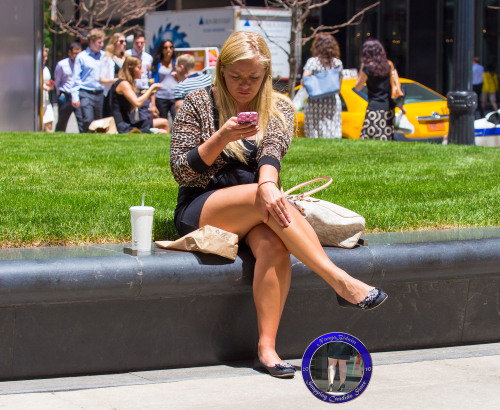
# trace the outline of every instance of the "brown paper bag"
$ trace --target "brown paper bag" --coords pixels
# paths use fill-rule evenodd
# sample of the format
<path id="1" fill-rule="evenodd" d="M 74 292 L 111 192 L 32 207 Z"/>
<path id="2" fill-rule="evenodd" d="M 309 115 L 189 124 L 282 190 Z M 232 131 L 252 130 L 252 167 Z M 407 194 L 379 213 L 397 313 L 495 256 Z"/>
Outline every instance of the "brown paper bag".
<path id="1" fill-rule="evenodd" d="M 209 225 L 206 225 L 182 237 L 175 241 L 155 241 L 156 245 L 161 248 L 174 250 L 187 251 L 194 251 L 211 254 L 219 255 L 235 261 L 238 249 L 238 235 Z"/>
<path id="2" fill-rule="evenodd" d="M 93 131 L 97 133 L 117 134 L 118 133 L 114 117 L 107 117 L 105 118 L 104 118 L 92 121 L 90 125 L 89 126 L 89 131 Z"/>

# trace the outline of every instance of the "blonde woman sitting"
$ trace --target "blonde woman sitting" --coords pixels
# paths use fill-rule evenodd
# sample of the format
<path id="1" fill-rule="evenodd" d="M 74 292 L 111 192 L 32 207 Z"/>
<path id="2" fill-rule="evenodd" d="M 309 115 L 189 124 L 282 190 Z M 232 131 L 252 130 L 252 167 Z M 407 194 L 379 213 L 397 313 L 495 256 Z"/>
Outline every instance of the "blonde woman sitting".
<path id="1" fill-rule="evenodd" d="M 157 129 L 159 133 L 169 133 L 169 127 L 168 120 L 162 118 L 141 120 L 134 120 L 131 118 L 135 113 L 135 109 L 142 106 L 152 93 L 161 88 L 161 84 L 155 82 L 143 95 L 137 96 L 135 80 L 141 78 L 142 72 L 142 63 L 140 59 L 134 56 L 128 56 L 125 60 L 118 74 L 119 79 L 113 84 L 109 92 L 109 108 L 114 118 L 119 133 L 141 132 L 146 133 L 150 133 L 152 129 Z"/>
<path id="2" fill-rule="evenodd" d="M 178 201 L 173 221 L 181 236 L 205 225 L 211 225 L 234 233 L 249 246 L 255 258 L 253 292 L 257 315 L 259 338 L 256 365 L 276 377 L 293 377 L 296 369 L 290 364 L 282 362 L 275 349 L 276 335 L 291 282 L 291 253 L 330 284 L 343 299 L 360 308 L 371 309 L 381 304 L 388 297 L 385 293 L 352 277 L 332 263 L 324 251 L 313 229 L 305 219 L 285 198 L 276 186 L 282 160 L 292 140 L 294 121 L 294 110 L 289 99 L 272 89 L 271 55 L 264 39 L 256 33 L 236 32 L 229 37 L 222 48 L 216 64 L 215 86 L 197 90 L 187 95 L 176 116 L 172 132 L 170 164 L 174 176 L 179 185 Z M 257 111 L 258 123 L 238 124 L 237 114 L 244 111 Z"/>

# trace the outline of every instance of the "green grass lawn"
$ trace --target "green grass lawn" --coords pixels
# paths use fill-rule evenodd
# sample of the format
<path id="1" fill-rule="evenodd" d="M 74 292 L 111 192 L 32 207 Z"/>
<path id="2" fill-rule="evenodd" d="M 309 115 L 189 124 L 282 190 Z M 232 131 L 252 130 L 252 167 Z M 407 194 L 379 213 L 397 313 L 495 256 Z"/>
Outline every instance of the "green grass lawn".
<path id="1" fill-rule="evenodd" d="M 156 207 L 153 234 L 155 239 L 170 239 L 178 237 L 172 222 L 178 189 L 169 168 L 169 137 L 147 134 L 119 135 L 87 134 L 0 133 L 0 185 L 3 202 L 0 217 L 0 247 L 36 246 L 126 242 L 131 239 L 129 206 L 140 205 L 142 194 L 146 193 L 146 205 Z M 295 139 L 284 161 L 281 176 L 285 189 L 314 177 L 328 175 L 334 178 L 333 184 L 316 196 L 349 208 L 363 215 L 367 221 L 367 231 L 391 231 L 500 225 L 500 150 L 495 148 L 367 141 Z"/>

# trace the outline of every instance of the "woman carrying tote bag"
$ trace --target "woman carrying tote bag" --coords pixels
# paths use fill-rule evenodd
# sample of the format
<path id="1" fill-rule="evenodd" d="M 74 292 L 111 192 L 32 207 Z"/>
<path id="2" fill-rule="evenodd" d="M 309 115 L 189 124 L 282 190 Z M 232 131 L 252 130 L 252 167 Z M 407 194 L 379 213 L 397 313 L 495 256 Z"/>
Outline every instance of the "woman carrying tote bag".
<path id="1" fill-rule="evenodd" d="M 311 138 L 342 138 L 342 125 L 341 116 L 342 108 L 339 93 L 338 93 L 314 99 L 308 98 L 304 111 L 305 122 L 304 129 L 306 137 Z M 340 59 L 340 50 L 337 41 L 332 35 L 325 33 L 320 33 L 315 38 L 312 45 L 312 53 L 313 57 L 309 58 L 304 67 L 303 72 L 303 77 L 314 75 L 326 70 L 334 68 L 338 70 L 340 78 L 340 84 L 341 86 L 343 65 Z"/>

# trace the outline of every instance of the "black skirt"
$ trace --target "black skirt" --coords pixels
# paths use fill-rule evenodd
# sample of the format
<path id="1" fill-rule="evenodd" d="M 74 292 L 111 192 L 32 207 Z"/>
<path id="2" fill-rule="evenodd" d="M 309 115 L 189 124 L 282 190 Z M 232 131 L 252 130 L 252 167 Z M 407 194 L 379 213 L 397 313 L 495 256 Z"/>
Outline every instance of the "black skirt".
<path id="1" fill-rule="evenodd" d="M 351 356 L 352 349 L 353 349 L 351 345 L 347 343 L 341 342 L 328 342 L 327 353 L 328 357 L 331 358 L 341 360 L 349 360 Z"/>
<path id="2" fill-rule="evenodd" d="M 174 216 L 174 223 L 180 236 L 183 236 L 199 228 L 199 222 L 202 209 L 206 201 L 210 195 L 220 189 L 228 187 L 254 183 L 258 181 L 258 176 L 254 167 L 248 166 L 240 163 L 236 164 L 233 163 L 226 166 L 214 176 L 206 188 L 186 187 L 180 187 L 178 195 L 178 201 Z"/>

